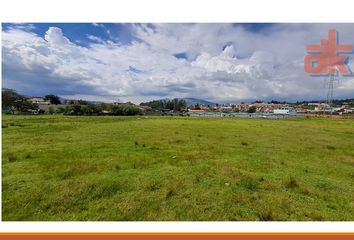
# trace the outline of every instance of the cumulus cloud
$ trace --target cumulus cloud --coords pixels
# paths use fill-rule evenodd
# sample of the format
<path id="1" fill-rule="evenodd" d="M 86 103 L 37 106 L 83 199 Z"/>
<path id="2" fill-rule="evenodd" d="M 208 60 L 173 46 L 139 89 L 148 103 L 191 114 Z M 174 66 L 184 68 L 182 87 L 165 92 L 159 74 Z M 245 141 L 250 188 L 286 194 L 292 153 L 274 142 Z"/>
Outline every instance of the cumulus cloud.
<path id="1" fill-rule="evenodd" d="M 64 36 L 62 31 L 60 28 L 54 27 L 50 27 L 46 33 L 44 39 L 50 44 L 56 45 L 63 46 L 70 44 L 70 43 L 69 39 Z"/>
<path id="2" fill-rule="evenodd" d="M 129 24 L 130 34 L 135 37 L 130 43 L 124 44 L 97 36 L 86 34 L 83 35 L 91 41 L 85 48 L 69 40 L 58 27 L 50 27 L 42 37 L 30 31 L 30 29 L 12 28 L 2 31 L 3 71 L 3 86 L 14 88 L 26 93 L 41 95 L 52 93 L 67 97 L 112 101 L 116 100 L 140 102 L 152 99 L 170 97 L 196 97 L 219 101 L 239 101 L 245 99 L 288 99 L 293 100 L 315 98 L 323 98 L 325 91 L 323 78 L 310 77 L 303 71 L 303 60 L 305 53 L 305 45 L 311 43 L 319 43 L 320 39 L 326 37 L 328 28 L 336 27 L 345 38 L 344 43 L 354 44 L 354 28 L 347 24 L 330 25 L 318 24 L 277 24 L 264 31 L 249 31 L 240 24 Z M 347 77 L 338 86 L 336 92 L 337 96 L 353 96 L 353 80 Z M 99 23 L 94 25 L 98 27 L 105 27 Z M 175 55 L 185 56 L 179 58 Z"/>

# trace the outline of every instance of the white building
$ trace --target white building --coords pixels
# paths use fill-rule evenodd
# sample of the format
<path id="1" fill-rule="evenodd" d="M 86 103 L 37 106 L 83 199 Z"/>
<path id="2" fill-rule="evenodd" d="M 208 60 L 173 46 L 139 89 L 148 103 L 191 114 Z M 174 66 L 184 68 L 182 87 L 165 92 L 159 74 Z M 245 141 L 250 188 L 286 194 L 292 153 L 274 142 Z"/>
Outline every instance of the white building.
<path id="1" fill-rule="evenodd" d="M 45 105 L 50 105 L 50 101 L 48 100 L 43 99 L 45 98 L 39 97 L 32 97 L 28 98 L 28 100 L 29 101 L 34 104 Z"/>

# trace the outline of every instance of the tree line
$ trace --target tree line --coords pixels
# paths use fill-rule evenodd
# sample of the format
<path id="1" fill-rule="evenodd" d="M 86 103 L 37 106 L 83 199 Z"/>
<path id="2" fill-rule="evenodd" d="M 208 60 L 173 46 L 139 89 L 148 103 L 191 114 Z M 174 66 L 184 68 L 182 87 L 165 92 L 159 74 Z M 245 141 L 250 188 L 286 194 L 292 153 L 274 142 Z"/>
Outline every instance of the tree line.
<path id="1" fill-rule="evenodd" d="M 71 104 L 65 107 L 59 107 L 56 112 L 57 113 L 61 113 L 65 115 L 101 115 L 124 116 L 131 116 L 138 115 L 142 114 L 142 109 L 140 108 L 136 105 L 129 103 L 122 103 L 117 105 L 113 104 L 103 103 L 97 104 L 87 103 L 86 101 L 86 104 L 81 104 L 77 103 Z"/>
<path id="2" fill-rule="evenodd" d="M 3 88 L 2 91 L 2 111 L 6 113 L 14 113 L 15 111 L 22 112 L 27 112 L 30 110 L 38 109 L 38 105 L 29 101 L 28 101 L 26 97 L 22 95 L 17 93 L 16 91 L 11 89 Z"/>
<path id="3" fill-rule="evenodd" d="M 58 107 L 49 106 L 48 111 L 49 114 L 53 114 L 55 113 L 67 115 L 107 115 L 126 116 L 130 116 L 142 114 L 142 109 L 138 106 L 132 103 L 125 103 L 115 104 L 103 103 L 95 104 L 82 100 L 75 101 L 69 102 L 69 105 L 65 106 L 56 106 Z M 16 112 L 23 114 L 29 114 L 35 112 L 41 114 L 45 113 L 44 109 L 39 109 L 38 104 L 30 102 L 26 97 L 18 93 L 12 89 L 2 88 L 2 109 L 3 113 L 13 114 Z M 50 94 L 45 96 L 44 99 L 50 101 L 51 104 L 56 105 L 61 104 L 60 97 Z"/>
<path id="4" fill-rule="evenodd" d="M 147 102 L 144 102 L 139 105 L 143 106 L 147 106 L 150 107 L 154 110 L 163 110 L 165 109 L 179 111 L 185 110 L 187 107 L 187 103 L 184 99 L 180 99 L 177 98 L 170 100 L 169 99 L 159 100 L 155 100 Z"/>

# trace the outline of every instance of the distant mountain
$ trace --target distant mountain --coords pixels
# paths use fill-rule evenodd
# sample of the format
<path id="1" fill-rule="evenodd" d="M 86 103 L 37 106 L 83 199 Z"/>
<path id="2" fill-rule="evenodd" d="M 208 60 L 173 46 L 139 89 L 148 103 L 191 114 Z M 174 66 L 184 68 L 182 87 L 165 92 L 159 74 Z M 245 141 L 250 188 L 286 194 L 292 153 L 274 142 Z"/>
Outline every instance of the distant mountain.
<path id="1" fill-rule="evenodd" d="M 187 106 L 194 106 L 198 104 L 201 105 L 208 105 L 212 106 L 217 104 L 218 103 L 211 102 L 206 100 L 193 98 L 180 98 L 178 99 L 182 99 L 186 101 L 187 102 Z"/>

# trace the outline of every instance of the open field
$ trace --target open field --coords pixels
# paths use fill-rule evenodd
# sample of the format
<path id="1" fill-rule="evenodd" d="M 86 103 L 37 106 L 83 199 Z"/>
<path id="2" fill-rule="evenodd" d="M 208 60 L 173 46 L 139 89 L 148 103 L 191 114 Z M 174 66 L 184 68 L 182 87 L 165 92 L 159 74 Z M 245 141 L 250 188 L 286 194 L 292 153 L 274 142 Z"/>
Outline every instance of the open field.
<path id="1" fill-rule="evenodd" d="M 280 120 L 262 119 L 163 117 L 85 117 L 63 116 L 3 116 L 2 141 L 2 220 L 230 220 L 354 220 L 354 121 L 334 119 L 290 119 Z"/>

